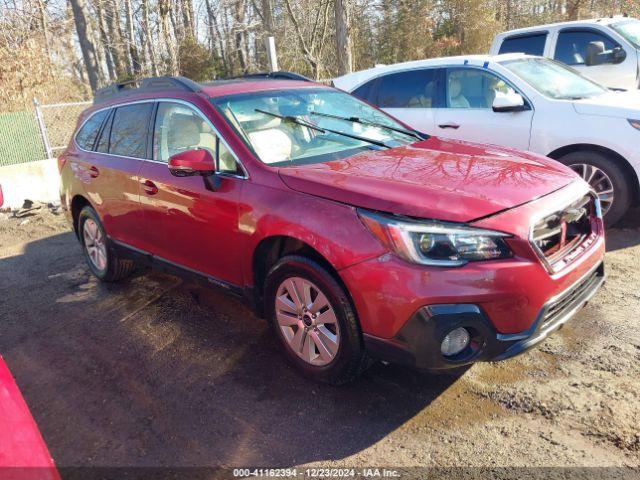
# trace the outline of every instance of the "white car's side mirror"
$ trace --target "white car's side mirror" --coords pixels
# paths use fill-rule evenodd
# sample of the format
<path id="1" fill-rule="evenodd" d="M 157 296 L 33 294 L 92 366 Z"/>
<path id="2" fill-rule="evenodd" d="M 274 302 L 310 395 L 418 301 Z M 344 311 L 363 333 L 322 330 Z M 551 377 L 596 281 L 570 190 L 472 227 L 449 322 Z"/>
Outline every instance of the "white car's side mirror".
<path id="1" fill-rule="evenodd" d="M 502 92 L 497 92 L 492 105 L 493 112 L 513 112 L 525 110 L 525 103 L 523 98 L 520 94 L 513 92 L 504 93 Z"/>

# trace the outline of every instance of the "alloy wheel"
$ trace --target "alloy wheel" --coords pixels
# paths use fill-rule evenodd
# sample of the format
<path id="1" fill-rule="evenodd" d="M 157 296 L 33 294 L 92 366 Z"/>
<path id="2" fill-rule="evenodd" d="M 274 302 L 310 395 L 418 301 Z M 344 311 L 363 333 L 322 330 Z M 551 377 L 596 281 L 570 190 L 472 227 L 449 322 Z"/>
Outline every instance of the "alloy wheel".
<path id="1" fill-rule="evenodd" d="M 319 287 L 309 280 L 299 277 L 291 277 L 284 280 L 277 289 L 275 303 L 276 321 L 284 339 L 295 354 L 307 363 L 316 366 L 324 366 L 329 364 L 337 355 L 340 343 L 340 329 L 334 308 Z"/>
<path id="2" fill-rule="evenodd" d="M 103 231 L 93 219 L 89 218 L 85 220 L 83 227 L 83 236 L 85 249 L 92 264 L 99 270 L 105 270 L 107 263 L 107 255 L 105 237 Z"/>
<path id="3" fill-rule="evenodd" d="M 569 165 L 569 167 L 582 177 L 594 190 L 597 194 L 601 204 L 602 214 L 605 215 L 612 206 L 614 199 L 614 189 L 613 184 L 609 176 L 601 169 L 592 165 L 582 163 Z"/>

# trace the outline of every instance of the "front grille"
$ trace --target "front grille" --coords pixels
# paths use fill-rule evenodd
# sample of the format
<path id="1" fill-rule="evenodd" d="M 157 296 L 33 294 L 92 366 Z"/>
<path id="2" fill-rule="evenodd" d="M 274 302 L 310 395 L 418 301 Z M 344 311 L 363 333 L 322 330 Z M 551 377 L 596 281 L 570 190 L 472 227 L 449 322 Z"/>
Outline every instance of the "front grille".
<path id="1" fill-rule="evenodd" d="M 594 220 L 596 216 L 595 198 L 588 194 L 564 208 L 544 217 L 533 226 L 531 241 L 549 266 L 553 266 L 570 263 L 596 239 L 597 235 L 594 228 Z"/>
<path id="2" fill-rule="evenodd" d="M 602 263 L 599 267 L 565 292 L 558 298 L 547 304 L 541 321 L 541 325 L 540 329 L 544 329 L 551 325 L 565 314 L 577 306 L 580 302 L 595 286 L 604 275 L 604 266 Z"/>

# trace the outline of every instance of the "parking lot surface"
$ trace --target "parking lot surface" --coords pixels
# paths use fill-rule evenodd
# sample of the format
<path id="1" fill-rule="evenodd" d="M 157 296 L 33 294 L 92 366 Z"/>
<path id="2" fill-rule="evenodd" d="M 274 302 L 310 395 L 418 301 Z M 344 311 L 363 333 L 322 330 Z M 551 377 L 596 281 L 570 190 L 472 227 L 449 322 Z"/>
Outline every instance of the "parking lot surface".
<path id="1" fill-rule="evenodd" d="M 337 388 L 306 381 L 285 363 L 265 324 L 234 299 L 161 273 L 141 272 L 121 284 L 103 285 L 90 275 L 78 245 L 63 218 L 43 207 L 29 217 L 0 219 L 0 352 L 11 369 L 58 466 L 374 466 L 640 466 L 640 210 L 632 210 L 619 227 L 608 231 L 607 283 L 590 304 L 562 329 L 537 348 L 517 358 L 497 364 L 479 364 L 455 375 L 434 376 L 391 365 L 376 364 L 354 383 Z"/>

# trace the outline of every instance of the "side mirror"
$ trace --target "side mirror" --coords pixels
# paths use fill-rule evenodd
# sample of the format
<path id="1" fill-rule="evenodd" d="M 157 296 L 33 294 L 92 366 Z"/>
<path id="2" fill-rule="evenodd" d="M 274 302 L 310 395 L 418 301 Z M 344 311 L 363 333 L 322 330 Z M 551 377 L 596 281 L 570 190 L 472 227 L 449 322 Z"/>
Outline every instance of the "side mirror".
<path id="1" fill-rule="evenodd" d="M 179 177 L 194 176 L 198 175 L 205 176 L 210 176 L 214 174 L 217 169 L 215 164 L 215 160 L 209 151 L 205 149 L 191 149 L 171 156 L 168 163 L 168 167 L 172 175 Z"/>
<path id="2" fill-rule="evenodd" d="M 612 51 L 612 63 L 617 64 L 622 63 L 626 58 L 626 51 L 621 47 L 615 47 Z"/>
<path id="3" fill-rule="evenodd" d="M 616 47 L 609 51 L 605 51 L 604 43 L 600 41 L 589 42 L 587 46 L 585 64 L 587 66 L 593 66 L 605 64 L 618 64 L 623 62 L 626 58 L 626 51 L 620 46 Z"/>
<path id="4" fill-rule="evenodd" d="M 168 167 L 172 175 L 179 177 L 183 177 L 200 175 L 203 179 L 205 188 L 210 191 L 216 191 L 220 188 L 221 181 L 220 177 L 215 174 L 218 169 L 216 161 L 210 152 L 205 149 L 193 149 L 171 156 L 169 160 Z"/>
<path id="5" fill-rule="evenodd" d="M 525 105 L 523 97 L 519 94 L 514 92 L 505 93 L 497 92 L 492 105 L 493 112 L 514 112 L 521 111 L 525 110 Z"/>
<path id="6" fill-rule="evenodd" d="M 586 53 L 585 66 L 593 66 L 601 64 L 606 62 L 604 58 L 605 56 L 605 49 L 604 42 L 600 41 L 593 41 L 588 44 L 586 49 Z"/>

